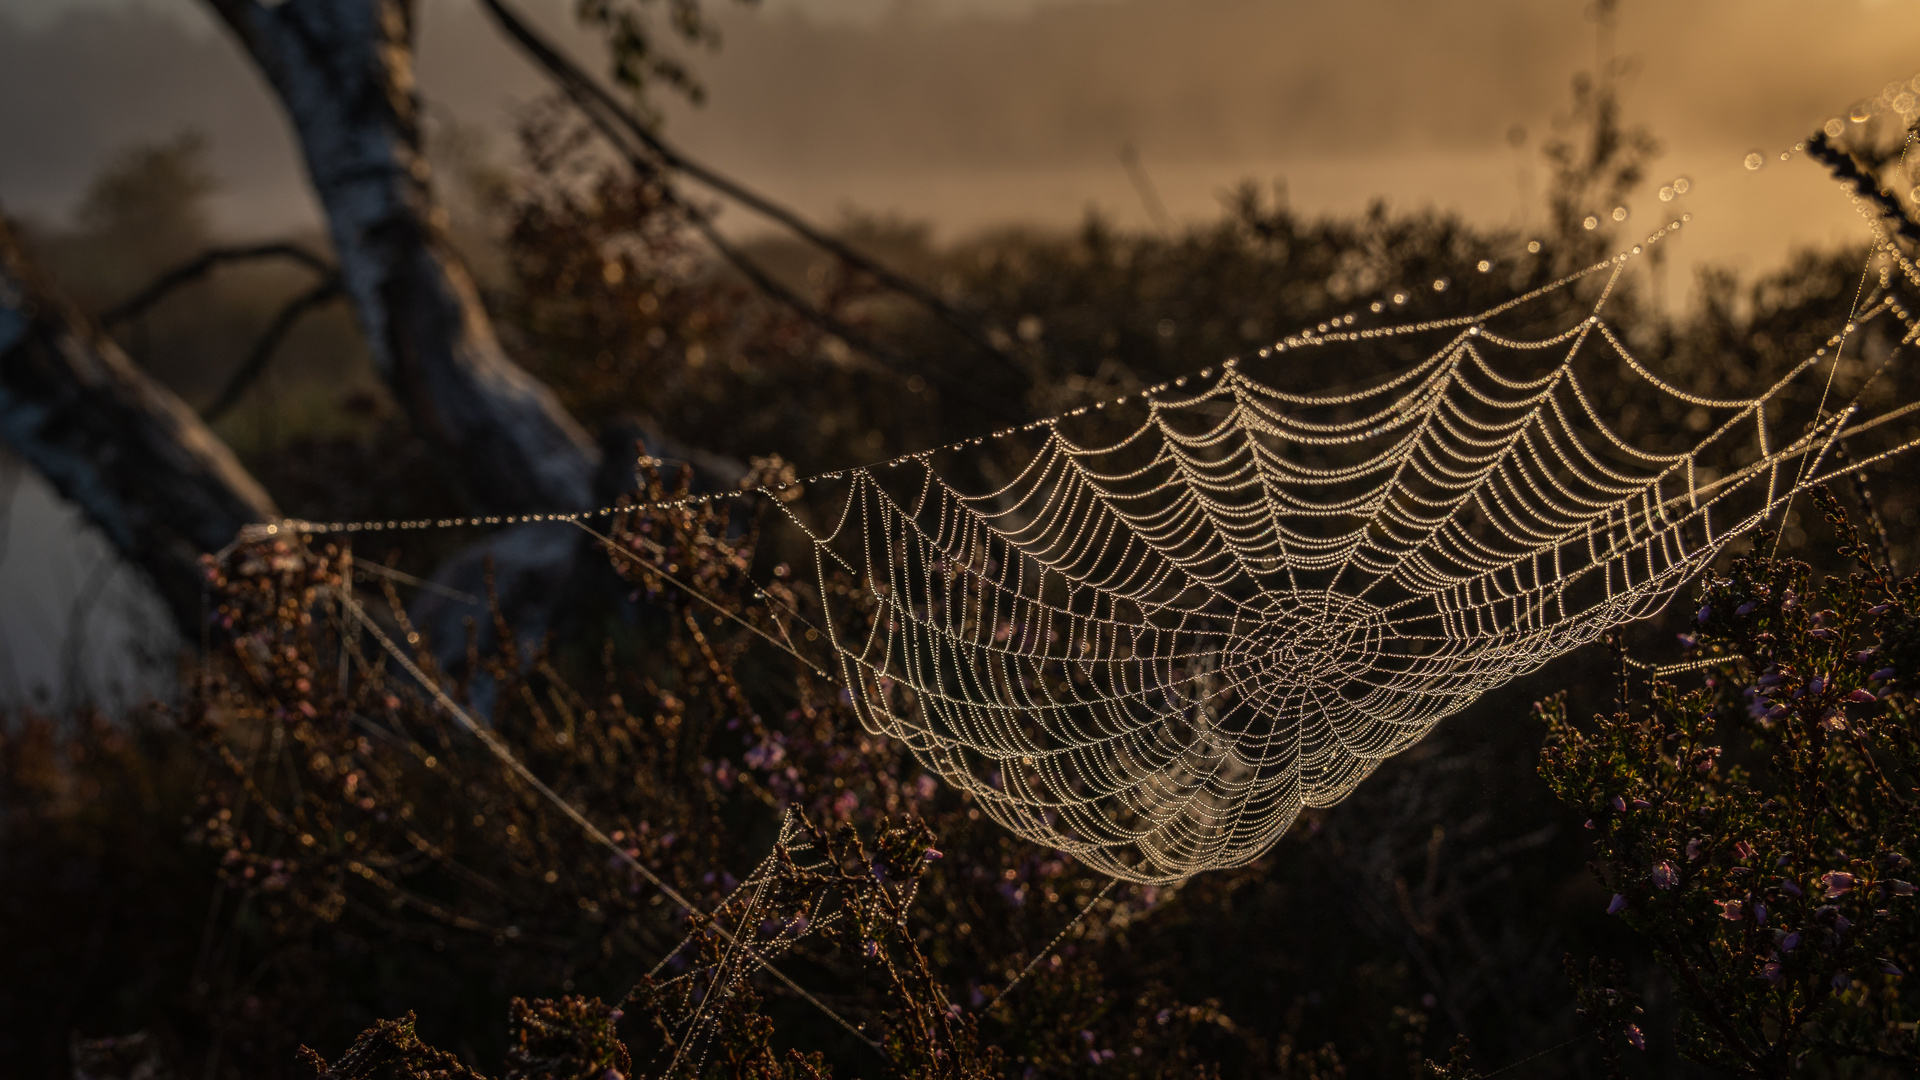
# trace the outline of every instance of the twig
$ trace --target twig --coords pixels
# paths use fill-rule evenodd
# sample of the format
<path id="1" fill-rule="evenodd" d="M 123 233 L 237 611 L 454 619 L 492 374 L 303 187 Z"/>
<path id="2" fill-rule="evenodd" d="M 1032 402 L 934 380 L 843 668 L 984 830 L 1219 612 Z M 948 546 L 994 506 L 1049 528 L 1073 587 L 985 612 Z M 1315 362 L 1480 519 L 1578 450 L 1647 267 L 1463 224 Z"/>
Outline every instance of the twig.
<path id="1" fill-rule="evenodd" d="M 343 290 L 338 276 L 330 274 L 328 278 L 291 301 L 281 310 L 256 342 L 246 359 L 230 378 L 217 397 L 203 412 L 203 420 L 212 424 L 231 409 L 266 368 L 274 353 L 299 319 L 309 311 L 341 295 Z"/>
<path id="2" fill-rule="evenodd" d="M 288 242 L 272 242 L 262 244 L 213 248 L 163 273 L 139 292 L 100 316 L 101 325 L 110 326 L 137 316 L 176 289 L 201 278 L 218 266 L 226 263 L 271 258 L 283 258 L 299 263 L 320 274 L 331 275 L 337 273 L 334 266 L 300 245 Z"/>
<path id="3" fill-rule="evenodd" d="M 1824 132 L 1815 134 L 1806 144 L 1807 152 L 1826 166 L 1835 177 L 1851 184 L 1858 195 L 1874 203 L 1883 215 L 1895 222 L 1895 231 L 1906 240 L 1920 245 L 1920 226 L 1909 217 L 1892 194 L 1881 189 L 1876 179 L 1861 168 L 1859 163 L 1851 153 L 1836 146 L 1827 138 Z"/>

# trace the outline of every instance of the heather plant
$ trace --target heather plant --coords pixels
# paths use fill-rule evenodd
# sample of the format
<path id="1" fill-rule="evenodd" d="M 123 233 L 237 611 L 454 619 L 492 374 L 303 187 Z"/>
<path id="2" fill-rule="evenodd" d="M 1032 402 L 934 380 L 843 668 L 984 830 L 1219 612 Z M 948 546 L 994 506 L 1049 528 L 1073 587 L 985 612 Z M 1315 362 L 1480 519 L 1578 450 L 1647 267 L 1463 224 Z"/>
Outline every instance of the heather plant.
<path id="1" fill-rule="evenodd" d="M 1540 704 L 1550 735 L 1539 767 L 1557 797 L 1591 816 L 1595 873 L 1613 894 L 1607 908 L 1652 949 L 1681 1004 L 1676 1034 L 1685 1057 L 1738 1075 L 1783 1076 L 1803 1068 L 1866 1068 L 1864 1075 L 1895 1075 L 1920 1063 L 1916 1008 L 1903 982 L 1920 958 L 1920 915 L 1913 896 L 1911 853 L 1920 839 L 1920 755 L 1910 681 L 1920 659 L 1920 580 L 1893 578 L 1832 495 L 1822 489 L 1812 496 L 1854 569 L 1815 580 L 1807 564 L 1774 556 L 1768 535 L 1706 584 L 1686 644 L 1703 674 L 1689 689 L 1659 678 L 1589 725 L 1574 724 L 1558 696 Z M 1587 996 L 1623 991 L 1618 975 L 1597 969 L 1586 974 Z M 1610 1023 L 1620 1038 L 1644 1044 L 1638 1023 Z"/>

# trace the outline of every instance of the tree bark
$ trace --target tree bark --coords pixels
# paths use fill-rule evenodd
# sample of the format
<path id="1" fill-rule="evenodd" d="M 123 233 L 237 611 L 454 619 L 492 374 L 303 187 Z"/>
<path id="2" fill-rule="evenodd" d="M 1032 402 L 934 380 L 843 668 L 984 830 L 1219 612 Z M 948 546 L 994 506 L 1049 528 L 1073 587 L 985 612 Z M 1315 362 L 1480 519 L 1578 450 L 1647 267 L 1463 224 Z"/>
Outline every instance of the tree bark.
<path id="1" fill-rule="evenodd" d="M 187 640 L 197 640 L 203 618 L 201 553 L 224 548 L 243 525 L 276 520 L 274 504 L 223 443 L 182 400 L 138 370 L 117 346 L 49 287 L 31 263 L 5 219 L 0 219 L 0 436 L 99 528 L 119 552 L 151 578 Z"/>
<path id="2" fill-rule="evenodd" d="M 326 213 L 344 287 L 357 312 L 376 366 L 419 430 L 449 451 L 475 508 L 503 514 L 586 508 L 593 492 L 598 451 L 547 388 L 509 360 L 501 349 L 469 276 L 443 234 L 444 213 L 431 192 L 413 73 L 413 6 L 410 0 L 295 0 L 271 5 L 250 0 L 209 0 L 274 88 L 299 138 L 311 181 Z"/>

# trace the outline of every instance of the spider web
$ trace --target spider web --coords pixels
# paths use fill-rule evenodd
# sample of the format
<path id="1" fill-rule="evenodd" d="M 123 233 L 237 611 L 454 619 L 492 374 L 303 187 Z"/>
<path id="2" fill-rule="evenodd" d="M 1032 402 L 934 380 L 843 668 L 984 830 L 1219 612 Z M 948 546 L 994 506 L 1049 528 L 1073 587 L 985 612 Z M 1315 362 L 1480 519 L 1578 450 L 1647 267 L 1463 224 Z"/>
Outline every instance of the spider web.
<path id="1" fill-rule="evenodd" d="M 834 525 L 811 531 L 821 582 L 838 572 L 856 584 L 843 595 L 823 590 L 840 671 L 865 725 L 900 741 L 1009 829 L 1124 880 L 1158 884 L 1256 859 L 1308 808 L 1338 803 L 1378 765 L 1487 692 L 1625 623 L 1654 613 L 1723 549 L 1819 479 L 1830 448 L 1915 406 L 1860 422 L 1858 404 L 1834 400 L 1846 338 L 1869 321 L 1891 318 L 1902 345 L 1915 339 L 1914 320 L 1886 288 L 1890 267 L 1913 268 L 1888 248 L 1878 291 L 1863 290 L 1844 330 L 1754 398 L 1704 398 L 1665 381 L 1634 355 L 1602 311 L 1629 255 L 1586 272 L 1611 275 L 1593 307 L 1567 315 L 1571 278 L 1476 317 L 1352 331 L 1353 315 L 1225 366 L 996 436 L 1038 440 L 997 483 L 961 482 L 934 452 L 830 476 L 846 492 Z M 1593 370 L 1708 417 L 1705 436 L 1679 452 L 1636 447 L 1608 421 Z M 1376 370 L 1403 355 L 1413 360 L 1352 390 L 1314 392 L 1290 384 L 1331 372 Z M 1088 424 L 1121 434 L 1090 438 L 1073 434 Z"/>

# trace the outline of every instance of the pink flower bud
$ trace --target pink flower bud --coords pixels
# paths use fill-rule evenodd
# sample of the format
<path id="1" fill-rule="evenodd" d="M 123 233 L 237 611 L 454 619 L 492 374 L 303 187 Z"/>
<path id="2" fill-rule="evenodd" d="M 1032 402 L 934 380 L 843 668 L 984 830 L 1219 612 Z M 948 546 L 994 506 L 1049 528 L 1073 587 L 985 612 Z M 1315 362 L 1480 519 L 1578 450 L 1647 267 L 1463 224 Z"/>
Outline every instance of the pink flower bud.
<path id="1" fill-rule="evenodd" d="M 1651 876 L 1654 884 L 1661 889 L 1671 889 L 1677 884 L 1679 877 L 1677 869 L 1671 862 L 1663 861 L 1653 867 Z"/>
<path id="2" fill-rule="evenodd" d="M 1702 842 L 1699 838 L 1694 838 L 1689 840 L 1685 847 L 1685 856 L 1690 861 L 1696 860 L 1700 854 L 1702 846 Z"/>
<path id="3" fill-rule="evenodd" d="M 1877 697 L 1870 691 L 1864 688 L 1858 688 L 1851 691 L 1847 696 L 1847 700 L 1857 703 L 1870 703 L 1876 701 Z"/>
<path id="4" fill-rule="evenodd" d="M 1727 921 L 1741 921 L 1744 917 L 1744 906 L 1741 900 L 1717 900 L 1712 902 L 1721 908 L 1720 916 Z"/>
<path id="5" fill-rule="evenodd" d="M 1771 986 L 1779 987 L 1784 981 L 1783 966 L 1777 961 L 1769 961 L 1762 967 L 1762 976 Z"/>
<path id="6" fill-rule="evenodd" d="M 1843 871 L 1832 871 L 1823 875 L 1820 880 L 1826 891 L 1826 898 L 1831 899 L 1841 896 L 1851 891 L 1854 885 L 1854 876 L 1850 873 Z"/>
<path id="7" fill-rule="evenodd" d="M 1626 808 L 1626 803 L 1622 797 L 1616 795 L 1609 801 L 1609 805 L 1617 812 L 1623 812 Z"/>
<path id="8" fill-rule="evenodd" d="M 1734 843 L 1734 852 L 1741 860 L 1751 859 L 1755 853 L 1753 848 L 1749 842 L 1742 840 Z"/>
<path id="9" fill-rule="evenodd" d="M 1645 1040 L 1643 1034 L 1637 1025 L 1630 1025 L 1626 1028 L 1625 1035 L 1627 1040 L 1635 1049 L 1645 1051 Z"/>

